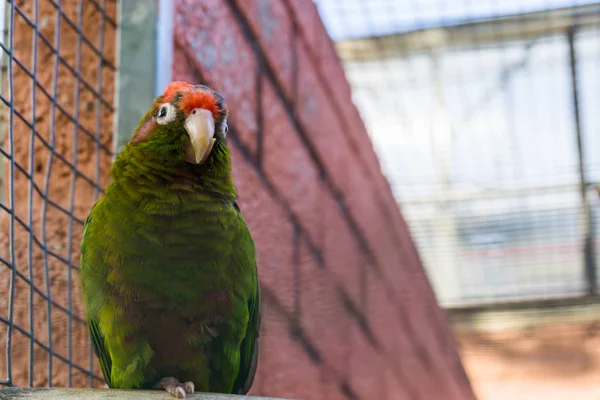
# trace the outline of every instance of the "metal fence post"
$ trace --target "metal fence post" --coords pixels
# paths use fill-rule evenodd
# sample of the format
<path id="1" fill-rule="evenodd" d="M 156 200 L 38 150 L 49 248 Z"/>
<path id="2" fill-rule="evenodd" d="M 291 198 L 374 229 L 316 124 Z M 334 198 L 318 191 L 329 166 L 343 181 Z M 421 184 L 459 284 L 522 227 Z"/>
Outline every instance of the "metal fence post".
<path id="1" fill-rule="evenodd" d="M 145 113 L 156 92 L 155 86 L 157 71 L 157 59 L 156 54 L 158 34 L 157 23 L 159 4 L 156 0 L 127 1 L 121 0 L 119 4 L 119 31 L 117 40 L 118 44 L 118 71 L 116 81 L 115 103 L 117 112 L 115 118 L 115 126 L 113 142 L 115 155 L 122 149 L 129 139 L 141 118 Z"/>
<path id="2" fill-rule="evenodd" d="M 4 4 L 0 6 L 0 40 L 3 44 L 7 44 L 10 39 L 10 10 L 8 4 Z M 7 139 L 8 110 L 3 110 L 0 114 L 0 148 L 3 148 Z M 5 196 L 5 185 L 8 183 L 4 181 L 4 164 L 3 159 L 0 159 L 0 202 L 6 201 Z M 0 76 L 7 76 L 9 56 L 4 52 L 0 50 Z M 4 79 L 0 79 L 0 93 L 4 95 L 7 85 Z"/>
<path id="3" fill-rule="evenodd" d="M 584 275 L 587 285 L 587 290 L 589 295 L 596 295 L 598 290 L 595 254 L 595 242 L 594 238 L 592 214 L 588 194 L 588 184 L 586 176 L 585 163 L 583 148 L 584 144 L 582 134 L 580 108 L 578 86 L 577 51 L 576 53 L 575 42 L 576 27 L 572 27 L 567 30 L 572 90 L 573 116 L 575 124 L 575 131 L 577 140 L 578 162 L 582 207 L 584 246 Z"/>

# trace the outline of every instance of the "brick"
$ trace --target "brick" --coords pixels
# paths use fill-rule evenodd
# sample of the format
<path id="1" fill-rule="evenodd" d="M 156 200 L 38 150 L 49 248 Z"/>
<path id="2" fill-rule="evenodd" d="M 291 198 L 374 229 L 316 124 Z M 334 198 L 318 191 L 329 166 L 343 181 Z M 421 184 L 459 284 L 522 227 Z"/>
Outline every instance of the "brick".
<path id="1" fill-rule="evenodd" d="M 318 76 L 320 84 L 324 87 L 326 93 L 331 93 L 332 99 L 337 107 L 333 108 L 341 127 L 349 138 L 354 157 L 360 157 L 364 168 L 368 171 L 368 175 L 375 183 L 383 198 L 390 198 L 393 202 L 386 201 L 387 207 L 398 208 L 391 194 L 391 189 L 381 170 L 378 159 L 359 112 L 352 100 L 352 90 L 345 76 L 345 71 L 341 61 L 337 55 L 333 42 L 327 37 L 327 33 L 320 19 L 310 24 L 311 28 L 302 27 L 304 40 L 308 47 L 308 53 L 312 54 L 316 66 L 320 72 Z M 296 14 L 305 13 L 303 18 L 308 26 L 311 13 L 311 6 L 315 7 L 313 3 L 296 0 L 289 0 Z M 308 34 L 303 31 L 307 29 L 313 29 L 312 33 Z M 319 38 L 316 42 L 313 38 Z"/>
<path id="2" fill-rule="evenodd" d="M 408 279 L 409 275 L 409 260 L 406 260 L 399 251 L 398 246 L 392 239 L 391 234 L 385 226 L 385 220 L 379 219 L 375 219 L 380 227 L 378 234 L 371 242 L 374 250 L 380 262 L 381 267 L 394 290 L 395 294 L 406 290 L 405 286 L 405 282 L 411 282 L 411 291 L 416 292 L 417 283 Z"/>
<path id="3" fill-rule="evenodd" d="M 316 4 L 312 1 L 300 0 L 287 0 L 292 10 L 293 16 L 296 22 L 299 32 L 303 37 L 309 48 L 314 50 L 322 40 L 324 36 L 317 34 L 317 23 L 322 25 Z"/>
<path id="4" fill-rule="evenodd" d="M 414 324 L 416 330 L 419 332 L 423 331 L 422 339 L 428 348 L 429 353 L 434 360 L 436 366 L 446 365 L 450 365 L 454 362 L 456 355 L 455 347 L 452 338 L 452 334 L 446 324 L 440 324 L 433 315 L 436 307 L 428 306 L 422 303 L 414 303 L 413 308 L 412 315 L 419 319 Z M 443 345 L 447 342 L 452 343 L 454 348 L 450 349 Z M 446 338 L 446 341 L 440 339 L 442 336 Z"/>
<path id="5" fill-rule="evenodd" d="M 336 186 L 343 190 L 348 186 L 348 182 L 353 178 L 353 174 L 358 165 L 353 157 L 346 138 L 332 108 L 331 101 L 327 96 L 316 74 L 315 70 L 303 45 L 297 47 L 299 83 L 296 101 L 296 113 L 303 129 L 314 148 L 328 175 L 333 179 Z"/>
<path id="6" fill-rule="evenodd" d="M 413 286 L 430 292 L 429 285 L 419 260 L 414 255 L 409 253 L 407 244 L 403 241 L 399 241 L 394 229 L 394 224 L 382 208 L 378 205 L 375 190 L 363 190 L 370 182 L 362 171 L 356 171 L 354 180 L 350 184 L 353 188 L 349 190 L 351 194 L 345 198 L 350 212 L 363 234 L 380 267 L 384 272 L 397 293 L 403 290 L 403 282 L 410 277 Z"/>
<path id="7" fill-rule="evenodd" d="M 352 89 L 346 77 L 345 70 L 334 45 L 327 32 L 320 18 L 313 24 L 313 37 L 318 38 L 313 45 L 307 40 L 308 47 L 319 73 L 320 81 L 328 93 L 331 93 L 332 101 L 335 105 L 336 114 L 346 135 L 351 141 L 355 157 L 360 157 L 365 163 L 364 167 L 371 172 L 372 176 L 376 179 L 381 173 L 378 160 L 371 142 L 359 113 L 352 99 Z"/>
<path id="8" fill-rule="evenodd" d="M 440 371 L 444 370 L 444 364 L 448 365 L 444 361 L 443 354 L 438 347 L 434 331 L 427 321 L 427 318 L 420 311 L 418 300 L 408 305 L 405 304 L 404 307 L 408 321 L 410 321 L 413 336 L 411 339 L 414 353 L 420 361 L 421 366 L 427 375 L 439 376 Z"/>
<path id="9" fill-rule="evenodd" d="M 175 21 L 175 40 L 178 45 L 175 50 L 184 53 L 201 73 L 207 84 L 225 97 L 230 113 L 230 124 L 235 128 L 235 132 L 254 155 L 256 149 L 257 115 L 257 77 L 258 70 L 256 57 L 251 46 L 244 35 L 226 0 L 209 0 L 198 2 L 191 0 L 178 0 L 176 4 Z M 174 62 L 174 76 L 183 75 L 182 66 Z"/>
<path id="10" fill-rule="evenodd" d="M 245 161 L 242 155 L 235 146 L 231 146 L 233 175 L 238 190 L 240 206 L 245 220 L 252 235 L 257 251 L 257 262 L 261 284 L 273 291 L 287 311 L 292 312 L 294 308 L 295 277 L 293 256 L 294 228 L 282 207 L 269 194 L 255 171 L 253 166 Z"/>
<path id="11" fill-rule="evenodd" d="M 271 84 L 265 79 L 263 90 L 263 117 L 264 123 L 263 157 L 262 164 L 266 174 L 270 179 L 282 198 L 287 202 L 298 219 L 300 224 L 308 233 L 313 242 L 320 242 L 323 217 L 322 209 L 320 205 L 321 195 L 324 189 L 317 169 L 311 156 L 293 126 L 289 116 Z"/>
<path id="12" fill-rule="evenodd" d="M 411 344 L 406 334 L 406 327 L 402 325 L 399 314 L 397 310 L 397 306 L 387 293 L 384 285 L 380 277 L 376 275 L 373 271 L 369 271 L 367 277 L 367 297 L 366 302 L 367 306 L 365 312 L 368 324 L 381 346 L 383 351 L 391 357 L 402 357 L 411 348 Z"/>
<path id="13" fill-rule="evenodd" d="M 378 220 L 378 211 L 375 199 L 374 187 L 365 174 L 361 169 L 356 168 L 353 172 L 353 180 L 349 182 L 344 192 L 344 199 L 350 212 L 361 229 L 363 233 L 367 235 L 369 242 L 373 242 L 371 248 L 375 247 L 374 243 L 386 227 L 382 225 L 386 222 Z"/>
<path id="14" fill-rule="evenodd" d="M 327 36 L 321 38 L 313 53 L 316 64 L 323 82 L 328 86 L 328 90 L 332 93 L 333 99 L 339 107 L 340 117 L 349 123 L 355 122 L 353 113 L 354 105 L 352 101 L 352 92 L 351 87 L 346 77 L 344 68 L 333 43 L 330 38 Z M 322 22 L 319 20 L 316 24 L 317 30 L 325 30 L 325 28 L 321 28 Z M 353 135 L 361 131 L 352 129 L 348 134 Z"/>
<path id="15" fill-rule="evenodd" d="M 391 368 L 387 368 L 382 372 L 386 398 L 393 399 L 403 399 L 410 400 L 411 398 L 405 387 L 401 385 L 397 375 Z"/>
<path id="16" fill-rule="evenodd" d="M 267 61 L 273 68 L 281 85 L 286 93 L 288 100 L 291 99 L 293 83 L 293 56 L 294 46 L 292 21 L 284 0 L 235 0 L 249 22 L 250 26 L 260 43 Z"/>
<path id="17" fill-rule="evenodd" d="M 427 373 L 424 369 L 419 359 L 414 354 L 410 353 L 402 357 L 400 361 L 401 365 L 401 372 L 397 379 L 400 379 L 400 384 L 410 393 L 412 398 L 432 399 L 439 398 L 446 398 L 443 396 L 433 396 L 434 391 L 433 388 L 436 384 Z M 414 393 L 419 395 L 412 395 Z"/>
<path id="18" fill-rule="evenodd" d="M 352 99 L 352 89 L 346 77 L 345 70 L 333 43 L 329 38 L 322 21 L 318 19 L 315 23 L 313 36 L 319 38 L 314 46 L 308 41 L 309 52 L 312 52 L 315 65 L 319 72 L 320 81 L 328 93 L 331 93 L 332 101 L 335 105 L 336 115 L 346 135 L 350 141 L 354 157 L 359 157 L 363 162 L 363 167 L 369 172 L 369 176 L 375 180 L 379 189 L 389 191 L 389 185 L 385 184 L 377 156 L 360 114 Z"/>
<path id="19" fill-rule="evenodd" d="M 390 368 L 381 354 L 368 343 L 357 327 L 354 326 L 350 328 L 350 334 L 352 346 L 352 350 L 349 362 L 350 387 L 355 391 L 359 398 L 370 399 L 397 398 L 396 396 L 386 396 L 384 377 L 383 372 Z"/>
<path id="20" fill-rule="evenodd" d="M 173 53 L 173 68 L 172 72 L 174 81 L 180 80 L 189 82 L 193 84 L 201 83 L 201 78 L 199 72 L 200 72 L 196 65 L 188 58 L 188 55 L 183 47 L 179 43 L 175 43 Z"/>
<path id="21" fill-rule="evenodd" d="M 321 378 L 322 387 L 320 392 L 321 394 L 320 398 L 324 400 L 349 400 L 346 396 L 342 391 L 341 386 L 339 383 L 323 374 Z"/>
<path id="22" fill-rule="evenodd" d="M 267 303 L 262 322 L 261 344 L 259 348 L 259 361 L 257 373 L 257 380 L 250 394 L 265 396 L 302 399 L 311 398 L 320 398 L 322 384 L 321 379 L 322 372 L 320 366 L 314 363 L 303 349 L 301 345 L 292 339 L 289 334 L 289 328 L 287 322 L 277 314 L 270 312 Z"/>
<path id="23" fill-rule="evenodd" d="M 403 273 L 400 269 L 404 264 L 411 261 L 402 259 L 398 245 L 394 240 L 394 234 L 392 230 L 392 221 L 386 219 L 378 205 L 374 186 L 362 170 L 356 169 L 353 174 L 354 180 L 347 182 L 349 187 L 344 193 L 344 197 L 348 210 L 368 244 L 369 249 L 373 252 L 378 265 L 384 272 L 396 290 L 401 290 L 402 280 L 396 279 Z"/>
<path id="24" fill-rule="evenodd" d="M 390 233 L 397 244 L 399 248 L 398 252 L 402 254 L 403 260 L 408 263 L 414 273 L 420 276 L 425 276 L 420 257 L 414 242 L 410 234 L 408 226 L 401 213 L 398 205 L 393 198 L 390 191 L 389 196 L 384 196 L 380 197 L 382 202 L 383 208 L 380 209 L 380 217 L 384 219 L 388 222 Z"/>
<path id="25" fill-rule="evenodd" d="M 367 268 L 365 256 L 355 236 L 344 217 L 337 201 L 333 198 L 331 193 L 328 191 L 323 193 L 320 205 L 323 211 L 324 216 L 323 233 L 323 252 L 324 260 L 328 270 L 332 273 L 336 282 L 340 283 L 352 300 L 359 304 L 361 303 L 361 270 Z"/>
<path id="26" fill-rule="evenodd" d="M 454 335 L 449 322 L 446 316 L 445 310 L 443 310 L 436 304 L 430 302 L 428 305 L 422 305 L 423 309 L 427 310 L 426 314 L 429 320 L 436 337 L 439 354 L 447 363 L 454 363 L 457 355 L 456 350 L 456 344 L 454 340 Z"/>
<path id="27" fill-rule="evenodd" d="M 318 62 L 330 48 L 331 39 L 327 30 L 324 24 L 320 18 L 314 23 L 313 30 L 313 34 L 315 38 L 315 42 L 316 44 L 313 49 L 313 53 L 315 58 Z M 335 56 L 337 57 L 337 53 Z"/>
<path id="28" fill-rule="evenodd" d="M 326 363 L 341 377 L 345 377 L 351 349 L 348 339 L 349 329 L 355 322 L 351 321 L 344 308 L 334 283 L 326 269 L 320 268 L 316 260 L 304 243 L 301 248 L 300 256 L 301 266 L 300 317 L 301 325 L 306 332 L 308 336 L 322 353 Z"/>
<path id="29" fill-rule="evenodd" d="M 352 214 L 358 222 L 377 258 L 392 279 L 398 272 L 397 267 L 407 268 L 411 273 L 419 277 L 419 283 L 425 291 L 431 293 L 430 286 L 426 278 L 417 252 L 405 222 L 400 213 L 399 208 L 391 193 L 389 185 L 381 173 L 377 164 L 376 174 L 380 179 L 373 179 L 366 170 L 358 170 L 354 172 L 354 179 L 348 183 L 352 186 L 345 191 L 348 204 Z M 360 189 L 368 182 L 373 188 L 369 191 Z M 401 282 L 395 278 L 393 282 Z"/>

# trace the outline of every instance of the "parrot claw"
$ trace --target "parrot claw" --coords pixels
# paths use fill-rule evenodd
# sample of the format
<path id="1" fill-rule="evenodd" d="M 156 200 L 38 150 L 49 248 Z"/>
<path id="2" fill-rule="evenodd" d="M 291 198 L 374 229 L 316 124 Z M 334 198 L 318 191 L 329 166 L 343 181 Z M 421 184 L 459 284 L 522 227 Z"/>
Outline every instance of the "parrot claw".
<path id="1" fill-rule="evenodd" d="M 193 382 L 189 381 L 188 382 L 184 382 L 183 385 L 186 393 L 189 394 L 193 394 L 194 392 L 195 386 Z"/>
<path id="2" fill-rule="evenodd" d="M 218 337 L 218 331 L 214 328 L 207 325 L 206 324 L 205 328 L 209 335 L 214 338 Z"/>
<path id="3" fill-rule="evenodd" d="M 172 396 L 178 399 L 186 399 L 187 395 L 194 393 L 195 386 L 194 386 L 193 382 L 188 382 L 180 383 L 176 378 L 172 377 L 167 377 L 160 380 L 154 387 L 158 389 L 163 389 L 169 393 Z"/>

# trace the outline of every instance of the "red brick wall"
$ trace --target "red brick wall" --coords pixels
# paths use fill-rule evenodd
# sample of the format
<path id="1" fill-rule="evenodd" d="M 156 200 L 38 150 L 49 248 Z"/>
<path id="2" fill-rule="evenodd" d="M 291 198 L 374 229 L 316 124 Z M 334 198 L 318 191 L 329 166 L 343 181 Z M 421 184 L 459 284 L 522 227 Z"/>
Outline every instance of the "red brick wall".
<path id="1" fill-rule="evenodd" d="M 339 59 L 311 0 L 178 0 L 176 4 L 174 78 L 204 83 L 225 94 L 230 110 L 230 146 L 242 210 L 257 245 L 264 303 L 259 369 L 252 394 L 312 399 L 466 399 L 474 397 L 458 356 L 445 313 L 438 307 L 405 224 L 382 172 L 362 121 L 351 100 L 351 93 Z"/>

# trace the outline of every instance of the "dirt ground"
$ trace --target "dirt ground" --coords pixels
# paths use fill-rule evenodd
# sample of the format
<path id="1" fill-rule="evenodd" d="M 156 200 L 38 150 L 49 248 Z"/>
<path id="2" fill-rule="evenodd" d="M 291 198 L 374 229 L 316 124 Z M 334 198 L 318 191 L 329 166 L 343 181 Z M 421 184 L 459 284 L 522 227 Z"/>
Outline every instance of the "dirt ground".
<path id="1" fill-rule="evenodd" d="M 457 338 L 465 367 L 479 399 L 484 400 L 513 400 L 528 399 L 561 400 L 565 399 L 588 400 L 600 399 L 600 320 L 592 322 L 578 322 L 545 324 L 541 326 L 490 332 L 468 333 L 457 333 Z"/>
<path id="2" fill-rule="evenodd" d="M 104 62 L 84 40 L 78 45 L 78 32 L 65 18 L 78 25 L 78 0 L 62 0 L 62 9 L 66 17 L 60 17 L 54 5 L 47 0 L 40 0 L 37 18 L 40 33 L 49 43 L 38 37 L 22 15 L 15 13 L 14 36 L 14 56 L 17 61 L 12 63 L 15 111 L 26 121 L 14 116 L 14 150 L 8 139 L 8 108 L 3 104 L 0 132 L 0 145 L 25 171 L 15 168 L 14 200 L 10 196 L 10 162 L 0 154 L 0 181 L 4 194 L 0 200 L 6 207 L 13 207 L 16 215 L 26 225 L 31 224 L 33 235 L 17 221 L 11 235 L 9 213 L 0 209 L 0 258 L 17 266 L 11 316 L 9 294 L 12 270 L 0 262 L 0 316 L 10 319 L 27 333 L 31 332 L 39 342 L 35 344 L 24 334 L 15 328 L 12 337 L 12 380 L 15 385 L 29 386 L 29 368 L 30 344 L 33 349 L 34 370 L 32 376 L 33 386 L 48 385 L 49 358 L 45 347 L 52 346 L 52 385 L 67 386 L 69 365 L 59 358 L 71 355 L 75 364 L 87 369 L 90 363 L 85 323 L 78 319 L 69 324 L 68 314 L 60 309 L 72 304 L 74 316 L 83 316 L 83 305 L 77 269 L 68 267 L 68 261 L 76 268 L 79 263 L 79 244 L 83 227 L 77 220 L 84 220 L 98 193 L 93 184 L 106 185 L 111 158 L 110 152 L 100 149 L 93 139 L 98 131 L 102 145 L 111 148 L 113 118 L 111 109 L 102 103 L 82 81 L 87 82 L 95 92 L 98 86 L 105 101 L 112 105 L 115 73 L 109 64 L 115 65 L 115 28 L 103 20 L 101 12 L 90 2 L 83 1 L 82 32 L 91 44 L 104 52 Z M 7 379 L 6 350 L 8 327 L 0 322 L 0 380 Z M 33 0 L 15 1 L 31 22 L 36 20 Z M 88 385 L 88 377 L 74 367 L 71 374 L 74 387 Z M 11 101 L 9 70 L 2 74 L 2 96 Z M 116 0 L 107 0 L 105 13 L 114 20 L 116 13 Z M 42 197 L 24 171 L 32 175 L 37 189 L 48 197 L 50 203 L 44 212 Z M 62 59 L 55 71 L 56 54 L 52 47 L 57 48 Z M 39 86 L 56 99 L 57 108 Z M 36 74 L 37 86 L 24 68 Z M 52 252 L 45 257 L 41 249 L 44 245 Z M 78 113 L 79 127 L 67 113 L 74 117 Z M 45 297 L 50 297 L 55 304 L 49 307 Z M 39 293 L 32 290 L 29 281 L 39 289 Z M 10 251 L 10 242 L 14 242 L 15 254 Z M 70 164 L 75 166 L 80 174 L 75 174 Z M 3 55 L 4 66 L 9 58 Z M 76 219 L 68 217 L 71 210 Z M 33 135 L 32 123 L 38 135 Z M 57 79 L 56 89 L 52 83 Z M 35 311 L 30 314 L 30 305 Z"/>

